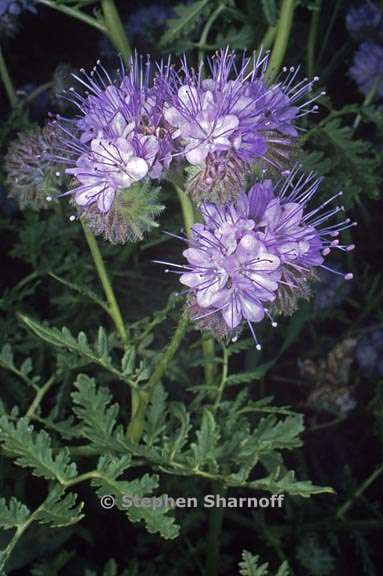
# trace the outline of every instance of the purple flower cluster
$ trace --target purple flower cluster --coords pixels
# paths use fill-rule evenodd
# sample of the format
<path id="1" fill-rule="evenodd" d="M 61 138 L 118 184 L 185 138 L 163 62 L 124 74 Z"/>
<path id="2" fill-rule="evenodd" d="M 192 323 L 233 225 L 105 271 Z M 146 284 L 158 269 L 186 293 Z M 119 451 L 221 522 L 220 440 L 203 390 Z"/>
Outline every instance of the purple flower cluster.
<path id="1" fill-rule="evenodd" d="M 69 164 L 65 172 L 73 178 L 73 187 L 67 193 L 93 231 L 113 242 L 124 242 L 139 238 L 153 226 L 163 207 L 157 200 L 158 189 L 151 182 L 167 176 L 171 182 L 187 173 L 186 190 L 202 214 L 203 222 L 194 225 L 185 251 L 186 265 L 174 265 L 183 285 L 187 286 L 187 309 L 190 317 L 203 329 L 209 329 L 222 339 L 235 338 L 246 323 L 257 341 L 253 325 L 265 318 L 280 313 L 292 313 L 299 297 L 307 297 L 317 269 L 331 270 L 323 262 L 332 249 L 351 250 L 354 245 L 342 246 L 338 237 L 341 230 L 354 225 L 349 219 L 327 225 L 327 220 L 342 211 L 342 206 L 330 206 L 342 193 L 337 194 L 317 207 L 311 207 L 311 199 L 316 194 L 320 181 L 312 174 L 304 175 L 294 164 L 294 152 L 298 148 L 299 118 L 317 109 L 315 101 L 320 94 L 309 96 L 317 78 L 297 80 L 299 69 L 284 69 L 274 85 L 267 78 L 268 55 L 260 53 L 241 58 L 227 49 L 219 52 L 194 71 L 183 57 L 178 70 L 169 62 L 154 66 L 136 56 L 131 62 L 127 72 L 123 66 L 114 81 L 99 62 L 89 75 L 83 70 L 77 79 L 86 91 L 69 90 L 65 97 L 77 107 L 79 115 L 71 119 L 58 118 L 57 122 L 61 135 L 56 158 Z M 347 280 L 353 276 L 332 270 Z M 255 183 L 246 194 L 247 182 Z"/>
<path id="2" fill-rule="evenodd" d="M 296 123 L 299 117 L 316 110 L 317 106 L 312 104 L 314 99 L 303 98 L 312 90 L 315 80 L 295 82 L 299 69 L 285 68 L 278 83 L 269 85 L 265 76 L 268 63 L 268 55 L 254 54 L 253 58 L 243 57 L 238 65 L 235 53 L 226 50 L 219 53 L 208 62 L 209 77 L 205 77 L 203 64 L 196 71 L 189 67 L 185 58 L 179 72 L 172 71 L 164 87 L 167 97 L 164 114 L 167 121 L 174 128 L 173 135 L 179 152 L 190 166 L 190 178 L 187 189 L 195 201 L 212 200 L 222 203 L 237 196 L 243 186 L 249 168 L 254 164 L 280 171 L 287 165 L 298 134 Z"/>
<path id="3" fill-rule="evenodd" d="M 85 94 L 71 89 L 65 97 L 75 104 L 81 114 L 75 119 L 59 119 L 62 137 L 58 153 L 63 151 L 69 164 L 67 172 L 75 178 L 76 186 L 67 193 L 73 195 L 74 203 L 84 212 L 95 205 L 100 214 L 107 214 L 112 208 L 117 195 L 139 180 L 160 178 L 175 159 L 178 167 L 182 160 L 197 171 L 189 182 L 188 189 L 196 201 L 205 200 L 223 202 L 238 195 L 245 181 L 246 171 L 254 163 L 279 169 L 287 159 L 298 134 L 296 122 L 299 117 L 315 109 L 312 100 L 300 102 L 312 88 L 313 83 L 305 80 L 295 83 L 298 70 L 292 69 L 284 71 L 285 79 L 269 87 L 264 79 L 268 58 L 259 54 L 252 59 L 243 57 L 238 67 L 235 54 L 226 50 L 219 53 L 209 61 L 210 78 L 203 78 L 201 65 L 197 74 L 191 69 L 183 58 L 180 72 L 169 64 L 159 64 L 154 71 L 149 61 L 143 61 L 137 55 L 130 64 L 128 73 L 123 67 L 114 82 L 99 62 L 90 74 L 83 72 L 76 78 L 86 90 Z"/>
<path id="4" fill-rule="evenodd" d="M 381 99 L 383 95 L 383 10 L 373 2 L 369 2 L 358 7 L 351 8 L 346 17 L 346 24 L 349 31 L 353 38 L 361 42 L 354 56 L 353 64 L 350 68 L 349 73 L 350 77 L 356 82 L 360 92 L 367 96 L 373 89 Z"/>
<path id="5" fill-rule="evenodd" d="M 71 89 L 68 96 L 81 112 L 80 117 L 73 120 L 62 120 L 58 124 L 61 129 L 61 147 L 64 152 L 70 152 L 72 159 L 68 163 L 75 164 L 67 169 L 67 173 L 75 177 L 77 185 L 67 193 L 73 194 L 76 205 L 85 210 L 95 203 L 100 213 L 106 214 L 110 211 L 118 192 L 127 188 L 144 177 L 159 178 L 171 159 L 172 142 L 169 131 L 163 124 L 161 93 L 156 87 L 150 87 L 149 80 L 151 69 L 149 63 L 144 64 L 136 59 L 132 64 L 128 73 L 124 72 L 118 82 L 114 84 L 100 62 L 88 76 L 83 70 L 77 79 L 89 91 L 84 95 Z"/>
<path id="6" fill-rule="evenodd" d="M 330 270 L 324 263 L 324 258 L 334 249 L 350 252 L 355 246 L 340 245 L 339 232 L 356 224 L 347 219 L 335 224 L 327 224 L 327 220 L 342 210 L 342 206 L 329 207 L 342 193 L 337 194 L 317 207 L 309 207 L 321 181 L 311 173 L 307 175 L 295 168 L 287 178 L 283 178 L 275 186 L 270 179 L 253 185 L 247 194 L 242 192 L 237 201 L 221 207 L 210 203 L 203 203 L 201 207 L 203 222 L 193 225 L 189 248 L 183 252 L 188 264 L 175 267 L 179 270 L 181 283 L 187 286 L 189 315 L 203 328 L 213 330 L 220 339 L 235 338 L 243 325 L 247 323 L 260 349 L 252 324 L 260 321 L 267 315 L 275 326 L 271 313 L 290 313 L 294 308 L 299 297 L 307 296 L 310 281 L 314 280 L 316 268 Z M 352 279 L 352 274 L 332 271 L 347 280 Z"/>

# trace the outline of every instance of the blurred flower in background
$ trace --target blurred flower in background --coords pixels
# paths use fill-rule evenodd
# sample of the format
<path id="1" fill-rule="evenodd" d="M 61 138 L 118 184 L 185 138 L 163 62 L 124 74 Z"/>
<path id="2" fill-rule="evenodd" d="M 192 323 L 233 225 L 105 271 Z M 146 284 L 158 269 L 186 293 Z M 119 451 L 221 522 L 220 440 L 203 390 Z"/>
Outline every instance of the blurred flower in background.
<path id="1" fill-rule="evenodd" d="M 356 83 L 361 93 L 367 96 L 373 88 L 381 99 L 383 96 L 383 47 L 371 41 L 367 41 L 362 43 L 355 54 L 353 63 L 349 71 L 350 76 Z"/>
<path id="2" fill-rule="evenodd" d="M 315 310 L 321 311 L 335 307 L 341 304 L 350 293 L 351 287 L 349 283 L 343 281 L 343 278 L 323 269 L 318 271 L 316 275 L 318 280 L 314 285 L 313 290 L 314 299 L 313 304 Z M 337 266 L 333 264 L 332 267 L 337 270 L 339 270 Z"/>
<path id="3" fill-rule="evenodd" d="M 361 337 L 357 344 L 355 356 L 360 369 L 365 376 L 372 377 L 383 377 L 383 329 L 380 329 L 371 331 Z"/>
<path id="4" fill-rule="evenodd" d="M 349 338 L 339 343 L 326 357 L 315 361 L 310 359 L 298 360 L 298 365 L 300 373 L 310 388 L 305 404 L 306 408 L 320 412 L 326 412 L 334 414 L 345 415 L 355 408 L 356 402 L 353 396 L 353 388 L 350 382 L 350 372 L 351 366 L 354 360 L 354 352 L 357 340 Z"/>
<path id="5" fill-rule="evenodd" d="M 351 35 L 356 41 L 361 43 L 354 55 L 354 59 L 349 71 L 349 75 L 356 83 L 360 92 L 366 96 L 374 91 L 376 96 L 383 97 L 383 10 L 374 2 L 366 2 L 365 4 L 352 7 L 346 15 L 346 26 Z"/>
<path id="6" fill-rule="evenodd" d="M 33 13 L 37 13 L 34 0 L 0 0 L 0 38 L 13 36 L 18 31 L 18 16 L 24 11 L 28 11 Z"/>

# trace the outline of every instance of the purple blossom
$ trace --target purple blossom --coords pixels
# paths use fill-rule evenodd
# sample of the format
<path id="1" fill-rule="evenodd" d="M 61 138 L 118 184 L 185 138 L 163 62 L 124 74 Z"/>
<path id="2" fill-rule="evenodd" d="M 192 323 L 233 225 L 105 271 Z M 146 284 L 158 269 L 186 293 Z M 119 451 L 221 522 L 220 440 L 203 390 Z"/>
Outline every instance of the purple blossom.
<path id="1" fill-rule="evenodd" d="M 273 85 L 268 85 L 265 75 L 268 63 L 268 54 L 257 53 L 251 58 L 243 56 L 238 64 L 236 54 L 227 49 L 221 51 L 208 61 L 208 78 L 204 77 L 202 63 L 197 72 L 189 67 L 184 57 L 180 72 L 172 70 L 164 86 L 167 97 L 164 114 L 165 118 L 173 128 L 173 137 L 176 141 L 180 156 L 184 156 L 191 166 L 205 171 L 204 177 L 210 179 L 212 184 L 218 179 L 222 180 L 222 174 L 218 176 L 228 163 L 232 164 L 232 170 L 237 173 L 246 171 L 252 163 L 257 162 L 281 171 L 289 157 L 294 142 L 298 135 L 296 123 L 300 117 L 317 109 L 312 104 L 314 98 L 305 102 L 304 97 L 312 90 L 314 81 L 296 81 L 299 69 L 284 69 L 279 81 Z M 221 200 L 202 190 L 193 191 L 194 180 L 189 187 L 195 200 Z M 242 186 L 243 180 L 238 177 L 238 188 Z M 199 178 L 197 188 L 201 188 Z M 231 199 L 226 196 L 223 200 Z"/>
<path id="2" fill-rule="evenodd" d="M 368 0 L 366 3 L 361 5 L 352 7 L 348 12 L 346 16 L 346 26 L 352 37 L 358 40 L 383 38 L 383 11 L 376 3 Z"/>
<path id="3" fill-rule="evenodd" d="M 67 172 L 75 177 L 78 184 L 67 193 L 73 195 L 75 204 L 83 211 L 95 204 L 101 213 L 109 212 L 117 195 L 136 182 L 146 177 L 160 178 L 164 169 L 168 167 L 171 160 L 172 141 L 169 132 L 164 125 L 162 110 L 162 92 L 158 86 L 150 84 L 151 70 L 149 61 L 144 63 L 137 57 L 132 61 L 128 72 L 122 67 L 115 83 L 99 62 L 90 75 L 83 71 L 76 78 L 87 90 L 85 96 L 71 88 L 66 94 L 66 98 L 75 104 L 80 112 L 79 118 L 71 119 L 57 119 L 61 130 L 61 141 L 58 151 L 71 152 L 71 158 Z"/>
<path id="4" fill-rule="evenodd" d="M 356 351 L 356 360 L 361 370 L 366 376 L 383 377 L 383 329 L 378 329 L 369 332 L 360 338 L 357 344 Z"/>
<path id="5" fill-rule="evenodd" d="M 372 88 L 377 82 L 377 93 L 381 99 L 383 96 L 383 47 L 373 42 L 367 41 L 362 43 L 355 54 L 353 64 L 350 68 L 349 73 L 351 77 L 357 84 L 359 89 L 364 95 L 368 95 Z"/>
<path id="6" fill-rule="evenodd" d="M 275 186 L 270 179 L 256 184 L 246 193 L 242 192 L 235 203 L 229 203 L 222 207 L 209 203 L 203 203 L 201 207 L 203 222 L 193 226 L 188 249 L 183 253 L 187 261 L 186 265 L 174 265 L 181 273 L 180 282 L 187 286 L 189 295 L 188 304 L 190 314 L 202 327 L 213 328 L 220 337 L 235 337 L 243 324 L 247 323 L 257 342 L 252 323 L 260 322 L 266 315 L 272 320 L 268 306 L 277 313 L 289 313 L 299 297 L 305 296 L 308 284 L 313 280 L 315 268 L 331 269 L 323 264 L 326 256 L 334 249 L 345 251 L 353 250 L 354 246 L 341 245 L 338 238 L 340 231 L 355 224 L 348 219 L 333 225 L 326 225 L 327 220 L 342 210 L 340 206 L 328 207 L 341 193 L 336 194 L 317 208 L 308 206 L 319 187 L 320 180 L 312 174 L 305 175 L 296 168 Z M 332 270 L 349 281 L 353 274 L 345 274 Z"/>

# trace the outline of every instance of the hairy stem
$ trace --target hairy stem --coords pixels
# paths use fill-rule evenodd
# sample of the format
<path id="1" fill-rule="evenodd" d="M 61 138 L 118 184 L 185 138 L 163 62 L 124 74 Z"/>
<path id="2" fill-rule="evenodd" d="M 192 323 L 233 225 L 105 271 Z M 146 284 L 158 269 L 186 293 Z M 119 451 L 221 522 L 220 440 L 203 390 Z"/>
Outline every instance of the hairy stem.
<path id="1" fill-rule="evenodd" d="M 190 237 L 191 230 L 194 223 L 194 211 L 193 206 L 190 199 L 180 187 L 173 182 L 173 184 L 176 190 L 181 208 L 182 212 L 185 230 L 186 234 Z"/>
<path id="2" fill-rule="evenodd" d="M 76 8 L 73 8 L 64 4 L 58 3 L 54 0 L 36 0 L 41 4 L 58 11 L 83 22 L 107 35 L 107 29 L 104 23 L 96 18 L 91 16 L 84 12 Z"/>
<path id="3" fill-rule="evenodd" d="M 269 63 L 268 69 L 266 75 L 269 81 L 272 82 L 279 72 L 284 60 L 286 52 L 291 29 L 292 25 L 295 5 L 295 0 L 282 0 L 279 18 L 277 26 L 277 32 Z"/>
<path id="4" fill-rule="evenodd" d="M 173 358 L 177 351 L 186 332 L 188 321 L 183 314 L 178 323 L 176 330 L 167 347 L 158 362 L 148 382 L 143 389 L 134 391 L 137 393 L 132 398 L 132 415 L 130 423 L 128 427 L 128 438 L 133 441 L 138 442 L 141 438 L 144 426 L 144 419 L 146 408 L 151 398 L 154 388 L 160 381 L 164 375 L 170 362 Z"/>
<path id="5" fill-rule="evenodd" d="M 215 353 L 215 343 L 213 338 L 209 337 L 202 338 L 202 347 L 204 358 L 204 375 L 206 384 L 211 384 L 214 380 L 216 373 L 216 367 L 214 363 Z M 178 196 L 182 211 L 185 229 L 187 235 L 190 236 L 193 223 L 194 223 L 194 211 L 193 206 L 189 198 L 181 188 L 173 182 Z"/>
<path id="6" fill-rule="evenodd" d="M 131 50 L 127 35 L 115 4 L 114 0 L 101 0 L 101 7 L 107 29 L 107 34 L 114 45 L 121 55 L 126 64 L 127 64 L 131 55 Z"/>
<path id="7" fill-rule="evenodd" d="M 117 331 L 122 341 L 126 345 L 128 342 L 128 336 L 118 303 L 115 296 L 106 268 L 100 251 L 95 237 L 86 224 L 82 221 L 83 230 L 98 274 L 101 283 L 109 306 L 109 312 L 114 322 Z"/>
<path id="8" fill-rule="evenodd" d="M 10 76 L 8 70 L 2 51 L 0 46 L 0 76 L 2 81 L 9 100 L 10 104 L 13 108 L 17 106 L 17 95 Z"/>
<path id="9" fill-rule="evenodd" d="M 309 33 L 307 49 L 307 72 L 309 77 L 313 76 L 315 72 L 315 50 L 319 24 L 321 11 L 321 0 L 316 0 L 314 9 L 312 13 Z"/>

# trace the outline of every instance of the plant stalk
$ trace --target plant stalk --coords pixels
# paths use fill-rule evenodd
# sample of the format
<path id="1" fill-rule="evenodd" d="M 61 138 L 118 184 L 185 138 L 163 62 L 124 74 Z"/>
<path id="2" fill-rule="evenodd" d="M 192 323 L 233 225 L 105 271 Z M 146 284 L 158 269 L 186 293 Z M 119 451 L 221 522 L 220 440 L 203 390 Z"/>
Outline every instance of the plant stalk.
<path id="1" fill-rule="evenodd" d="M 374 470 L 374 471 L 362 484 L 354 493 L 338 510 L 335 517 L 341 520 L 352 505 L 355 499 L 359 498 L 368 488 L 383 472 L 383 464 Z"/>
<path id="2" fill-rule="evenodd" d="M 207 549 L 206 574 L 208 576 L 217 576 L 219 572 L 220 544 L 223 523 L 224 509 L 223 507 L 214 507 L 210 509 Z M 213 494 L 219 494 L 219 490 L 217 490 L 217 485 L 213 483 Z"/>
<path id="3" fill-rule="evenodd" d="M 108 32 L 106 26 L 99 20 L 85 13 L 80 10 L 66 5 L 61 3 L 58 3 L 54 0 L 36 0 L 40 3 L 50 8 L 63 13 L 78 20 L 83 22 L 105 34 Z"/>
<path id="4" fill-rule="evenodd" d="M 319 24 L 321 11 L 321 0 L 316 0 L 315 7 L 312 14 L 311 19 L 308 41 L 307 50 L 307 72 L 309 77 L 313 76 L 315 72 L 315 50 L 317 38 Z"/>
<path id="5" fill-rule="evenodd" d="M 0 46 L 0 76 L 4 86 L 9 101 L 12 108 L 16 107 L 18 102 L 16 92 L 11 79 L 2 51 Z"/>
<path id="6" fill-rule="evenodd" d="M 153 391 L 155 387 L 163 377 L 170 362 L 173 358 L 177 351 L 186 332 L 188 321 L 186 317 L 182 315 L 179 321 L 175 332 L 162 356 L 156 366 L 148 382 L 145 387 L 139 390 L 135 390 L 132 396 L 132 414 L 130 423 L 128 427 L 127 435 L 130 440 L 137 442 L 141 439 L 144 426 L 144 419 L 146 408 L 150 401 Z"/>
<path id="7" fill-rule="evenodd" d="M 282 6 L 281 4 L 280 14 L 277 26 L 277 32 L 269 63 L 267 72 L 266 73 L 266 77 L 270 83 L 273 81 L 278 74 L 284 60 L 292 25 L 295 6 L 295 0 L 282 0 Z"/>
<path id="8" fill-rule="evenodd" d="M 131 48 L 122 22 L 115 4 L 114 0 L 101 0 L 101 6 L 107 30 L 107 34 L 117 50 L 119 51 L 125 63 L 128 64 L 131 54 Z"/>
<path id="9" fill-rule="evenodd" d="M 115 296 L 104 262 L 95 237 L 83 220 L 81 221 L 84 232 L 93 260 L 109 306 L 109 312 L 114 322 L 117 331 L 124 345 L 127 345 L 128 341 L 128 336 L 118 303 Z"/>
<path id="10" fill-rule="evenodd" d="M 202 338 L 202 347 L 204 358 L 204 375 L 206 384 L 210 384 L 214 381 L 216 373 L 216 365 L 214 364 L 215 352 L 215 343 L 212 337 Z M 190 236 L 192 227 L 195 219 L 193 205 L 189 198 L 181 188 L 173 182 L 178 196 L 182 211 L 185 229 L 187 235 Z"/>

